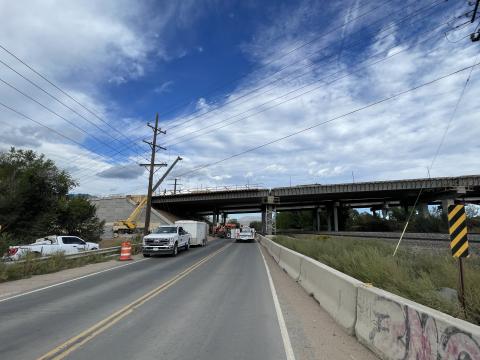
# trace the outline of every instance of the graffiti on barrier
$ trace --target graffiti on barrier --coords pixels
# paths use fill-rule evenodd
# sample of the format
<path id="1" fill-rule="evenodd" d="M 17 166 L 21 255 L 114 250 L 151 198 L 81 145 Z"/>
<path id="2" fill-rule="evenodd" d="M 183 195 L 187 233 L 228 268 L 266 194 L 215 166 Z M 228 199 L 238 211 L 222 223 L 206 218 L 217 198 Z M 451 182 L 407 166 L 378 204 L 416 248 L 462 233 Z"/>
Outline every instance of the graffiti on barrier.
<path id="1" fill-rule="evenodd" d="M 394 359 L 403 360 L 473 360 L 480 359 L 480 346 L 477 340 L 469 333 L 448 324 L 443 321 L 438 321 L 433 317 L 425 313 L 420 312 L 409 307 L 377 295 L 374 302 L 364 301 L 359 308 L 359 317 L 368 317 L 372 325 L 368 337 L 371 346 L 376 349 Z"/>

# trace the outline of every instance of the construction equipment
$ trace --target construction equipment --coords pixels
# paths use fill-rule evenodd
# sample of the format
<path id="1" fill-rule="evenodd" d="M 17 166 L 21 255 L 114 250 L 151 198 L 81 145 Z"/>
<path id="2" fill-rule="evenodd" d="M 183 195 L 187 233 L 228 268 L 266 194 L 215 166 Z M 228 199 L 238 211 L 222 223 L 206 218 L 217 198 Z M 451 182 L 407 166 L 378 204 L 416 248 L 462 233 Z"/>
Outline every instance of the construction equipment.
<path id="1" fill-rule="evenodd" d="M 143 197 L 128 218 L 124 220 L 118 220 L 113 223 L 113 232 L 118 234 L 131 233 L 135 233 L 137 229 L 137 225 L 136 220 L 140 214 L 147 202 L 147 197 Z"/>
<path id="2" fill-rule="evenodd" d="M 223 238 L 231 238 L 231 229 L 233 229 L 237 228 L 237 224 L 231 223 L 228 223 L 224 224 L 218 224 L 214 229 L 214 236 L 220 237 Z"/>

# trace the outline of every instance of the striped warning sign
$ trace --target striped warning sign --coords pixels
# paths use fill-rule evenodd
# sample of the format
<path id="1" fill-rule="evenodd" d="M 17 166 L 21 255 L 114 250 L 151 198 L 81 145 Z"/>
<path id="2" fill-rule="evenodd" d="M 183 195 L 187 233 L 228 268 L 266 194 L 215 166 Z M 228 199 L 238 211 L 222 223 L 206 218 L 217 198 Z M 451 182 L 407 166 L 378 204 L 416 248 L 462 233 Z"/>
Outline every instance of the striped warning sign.
<path id="1" fill-rule="evenodd" d="M 452 251 L 452 255 L 457 258 L 462 257 L 466 257 L 469 253 L 468 248 L 467 229 L 466 218 L 466 214 L 464 205 L 451 205 L 448 209 L 448 218 L 450 238 L 451 240 L 450 246 Z"/>

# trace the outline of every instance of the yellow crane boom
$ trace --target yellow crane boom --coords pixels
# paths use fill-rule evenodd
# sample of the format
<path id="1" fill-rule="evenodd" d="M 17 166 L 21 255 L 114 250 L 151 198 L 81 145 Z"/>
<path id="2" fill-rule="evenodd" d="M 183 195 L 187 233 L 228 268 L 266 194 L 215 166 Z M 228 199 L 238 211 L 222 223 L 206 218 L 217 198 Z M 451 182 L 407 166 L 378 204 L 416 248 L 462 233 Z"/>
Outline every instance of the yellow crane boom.
<path id="1" fill-rule="evenodd" d="M 114 222 L 113 227 L 113 232 L 126 232 L 130 233 L 135 231 L 137 227 L 137 225 L 136 220 L 141 212 L 147 201 L 147 197 L 143 197 L 141 200 L 127 219 Z"/>

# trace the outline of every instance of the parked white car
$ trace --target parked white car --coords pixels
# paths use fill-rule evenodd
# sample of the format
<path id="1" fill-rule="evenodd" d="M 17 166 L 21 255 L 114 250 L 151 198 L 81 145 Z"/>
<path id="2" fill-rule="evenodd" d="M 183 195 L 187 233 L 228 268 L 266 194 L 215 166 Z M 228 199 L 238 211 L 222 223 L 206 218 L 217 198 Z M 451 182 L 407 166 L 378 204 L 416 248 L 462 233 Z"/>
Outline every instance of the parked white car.
<path id="1" fill-rule="evenodd" d="M 236 233 L 236 241 L 244 241 L 248 242 L 256 240 L 255 239 L 255 229 L 247 227 L 242 227 L 239 232 Z"/>
<path id="2" fill-rule="evenodd" d="M 28 245 L 10 246 L 4 260 L 11 260 L 15 261 L 20 259 L 29 253 L 33 253 L 39 256 L 48 256 L 57 253 L 62 253 L 68 255 L 90 250 L 95 250 L 99 249 L 99 245 L 97 243 L 87 242 L 80 238 L 75 236 L 60 236 L 53 235 L 38 239 L 33 243 Z"/>
<path id="3" fill-rule="evenodd" d="M 150 257 L 151 255 L 164 254 L 170 254 L 174 256 L 178 254 L 179 249 L 189 250 L 191 235 L 184 230 L 183 227 L 174 225 L 165 225 L 157 228 L 150 234 L 144 237 L 143 240 L 142 252 L 144 257 Z"/>

